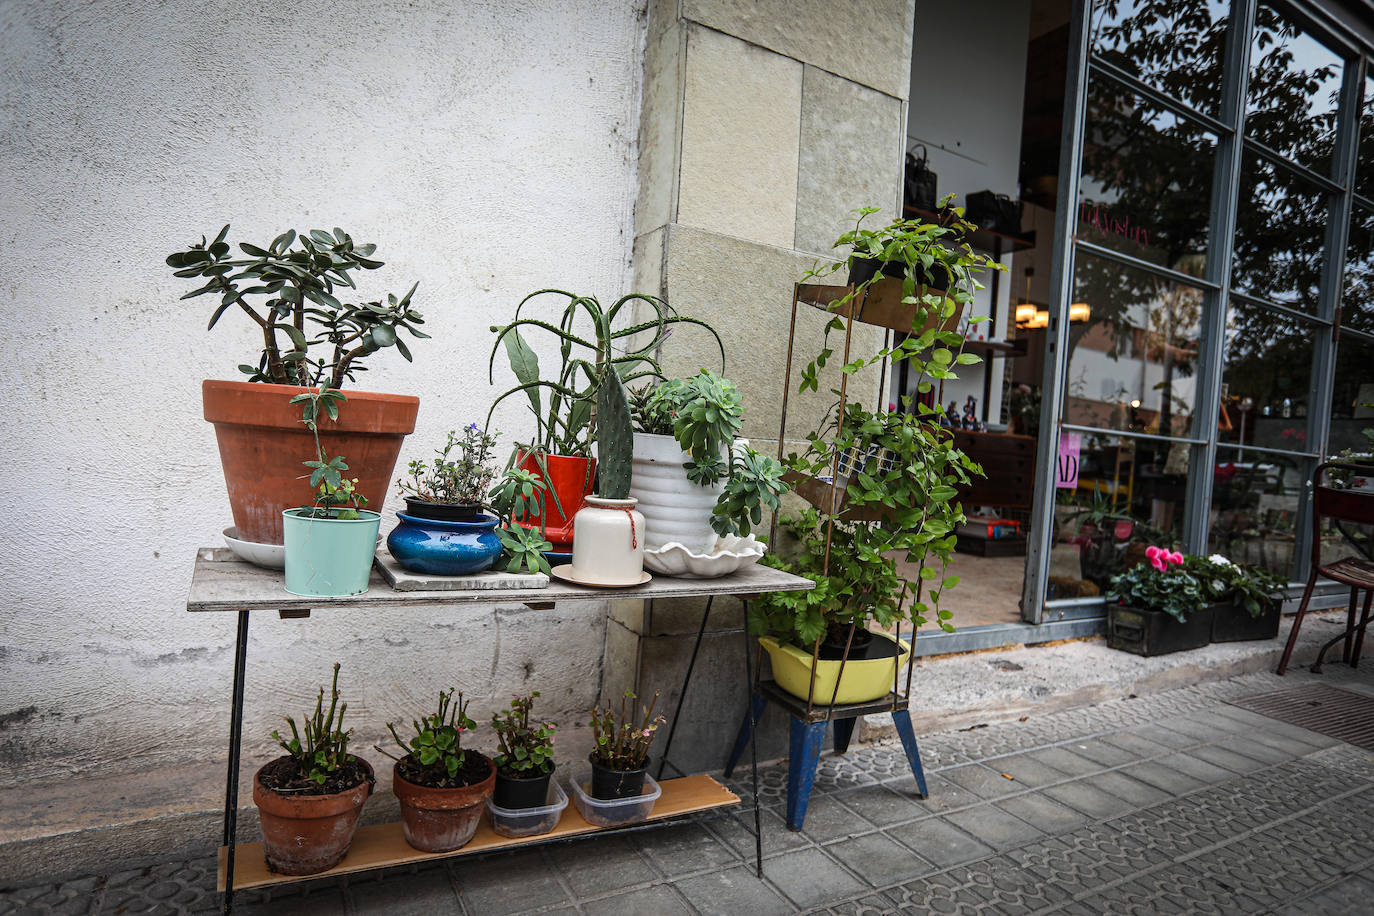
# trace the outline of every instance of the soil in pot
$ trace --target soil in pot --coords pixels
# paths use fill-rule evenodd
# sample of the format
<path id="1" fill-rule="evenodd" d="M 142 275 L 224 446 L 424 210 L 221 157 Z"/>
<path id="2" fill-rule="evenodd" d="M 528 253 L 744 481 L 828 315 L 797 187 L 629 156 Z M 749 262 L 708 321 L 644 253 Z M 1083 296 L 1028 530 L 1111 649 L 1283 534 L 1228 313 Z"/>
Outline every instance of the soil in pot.
<path id="1" fill-rule="evenodd" d="M 866 660 L 896 657 L 901 651 L 899 645 L 887 639 L 875 639 L 873 631 L 856 626 L 849 649 L 848 658 L 852 660 Z M 835 661 L 845 658 L 846 641 L 848 640 L 848 625 L 831 627 L 820 645 L 819 656 L 821 660 Z"/>
<path id="2" fill-rule="evenodd" d="M 419 518 L 442 521 L 477 522 L 482 506 L 478 503 L 441 503 L 405 496 L 406 514 Z"/>
<path id="3" fill-rule="evenodd" d="M 445 852 L 459 849 L 471 840 L 476 831 L 486 800 L 494 791 L 495 767 L 490 759 L 472 750 L 464 751 L 464 761 L 455 777 L 436 780 L 429 775 L 432 771 L 418 765 L 408 756 L 396 762 L 393 773 L 393 790 L 400 804 L 405 838 L 409 845 L 424 852 Z"/>
<path id="4" fill-rule="evenodd" d="M 553 769 L 546 773 L 531 776 L 525 775 L 519 776 L 507 775 L 498 770 L 496 778 L 493 803 L 502 809 L 517 810 L 547 805 L 548 788 Z"/>
<path id="5" fill-rule="evenodd" d="M 644 780 L 650 765 L 650 759 L 646 757 L 643 766 L 634 770 L 620 770 L 604 766 L 598 761 L 594 753 L 588 756 L 592 766 L 592 789 L 591 794 L 593 798 L 608 800 L 637 797 L 643 794 Z"/>
<path id="6" fill-rule="evenodd" d="M 269 871 L 290 875 L 309 875 L 325 871 L 337 865 L 347 853 L 361 810 L 375 783 L 371 767 L 360 758 L 352 757 L 339 772 L 322 786 L 304 778 L 292 757 L 282 757 L 263 766 L 254 777 L 253 796 L 261 817 L 265 854 Z"/>

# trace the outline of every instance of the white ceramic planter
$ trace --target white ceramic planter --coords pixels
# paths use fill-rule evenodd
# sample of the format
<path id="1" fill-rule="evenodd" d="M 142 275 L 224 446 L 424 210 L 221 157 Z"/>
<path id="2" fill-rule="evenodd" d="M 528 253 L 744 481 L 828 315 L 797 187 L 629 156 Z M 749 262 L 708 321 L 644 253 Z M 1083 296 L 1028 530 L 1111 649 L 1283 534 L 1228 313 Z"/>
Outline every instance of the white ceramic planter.
<path id="1" fill-rule="evenodd" d="M 639 584 L 643 577 L 646 522 L 643 514 L 637 510 L 635 498 L 619 500 L 588 496 L 585 505 L 574 517 L 572 573 L 576 581 L 609 587 Z"/>
<path id="2" fill-rule="evenodd" d="M 672 436 L 636 433 L 634 439 L 631 496 L 637 500 L 647 526 L 645 541 L 649 550 L 658 550 L 671 542 L 680 544 L 690 553 L 704 555 L 712 553 L 717 537 L 710 524 L 712 511 L 724 488 L 723 483 L 708 487 L 699 486 L 688 480 L 683 464 L 691 459 Z"/>

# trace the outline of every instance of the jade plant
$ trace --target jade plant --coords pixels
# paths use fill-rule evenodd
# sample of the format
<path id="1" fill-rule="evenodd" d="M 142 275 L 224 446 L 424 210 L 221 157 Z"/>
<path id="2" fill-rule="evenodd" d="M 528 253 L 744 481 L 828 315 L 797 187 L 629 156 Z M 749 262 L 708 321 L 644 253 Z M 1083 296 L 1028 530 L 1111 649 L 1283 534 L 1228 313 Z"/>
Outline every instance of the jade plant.
<path id="1" fill-rule="evenodd" d="M 417 329 L 424 319 L 410 304 L 418 283 L 401 297 L 389 294 L 383 299 L 346 304 L 339 297 L 343 288 L 356 289 L 352 272 L 382 268 L 383 262 L 373 258 L 376 245 L 357 243 L 344 229 L 282 232 L 265 247 L 241 241 L 237 247 L 247 257 L 232 257 L 228 237 L 230 226 L 226 224 L 211 242 L 202 241 L 165 258 L 175 276 L 206 281 L 181 299 L 210 295 L 218 299 L 207 326 L 211 330 L 227 310 L 238 308 L 261 330 L 263 346 L 255 365 L 241 364 L 238 368 L 253 381 L 336 389 L 365 369 L 361 360 L 376 351 L 393 346 L 409 362 L 413 357 L 398 333 L 403 330 L 417 339 L 430 336 Z"/>
<path id="2" fill-rule="evenodd" d="M 503 345 L 518 384 L 494 399 L 491 412 L 505 399 L 523 392 L 536 419 L 536 433 L 526 452 L 590 457 L 594 442 L 597 446 L 598 490 L 603 497 L 624 498 L 629 492 L 633 446 L 630 410 L 624 386 L 640 379 L 663 377 L 654 353 L 676 325 L 696 325 L 710 332 L 724 356 L 719 336 L 706 322 L 679 314 L 664 299 L 632 292 L 604 308 L 595 298 L 555 289 L 542 289 L 522 299 L 510 324 L 491 327 L 497 336 L 489 362 L 489 374 L 493 382 L 496 355 Z M 550 335 L 557 342 L 560 362 L 556 373 L 544 378 L 537 355 L 523 335 L 531 330 Z M 527 303 L 544 296 L 567 300 L 557 323 L 520 315 Z"/>
<path id="3" fill-rule="evenodd" d="M 387 728 L 405 756 L 397 756 L 379 745 L 375 746 L 378 751 L 398 762 L 408 761 L 418 771 L 419 781 L 424 785 L 435 788 L 453 788 L 471 784 L 464 776 L 466 753 L 461 746 L 462 733 L 475 728 L 476 724 L 466 713 L 470 701 L 465 701 L 461 692 L 457 692 L 457 701 L 453 699 L 455 690 L 439 691 L 436 711 L 412 722 L 413 736 L 408 742 L 401 737 L 393 723 L 387 722 Z"/>
<path id="4" fill-rule="evenodd" d="M 270 734 L 293 760 L 301 777 L 319 786 L 323 786 L 340 773 L 350 759 L 347 748 L 352 731 L 343 729 L 343 718 L 348 704 L 339 702 L 338 680 L 340 664 L 335 662 L 328 711 L 324 711 L 324 687 L 320 688 L 314 713 L 303 719 L 300 729 L 291 716 L 283 717 L 290 728 L 291 738 L 286 740 L 276 729 Z"/>
<path id="5" fill-rule="evenodd" d="M 554 768 L 553 741 L 557 726 L 553 722 L 532 720 L 531 715 L 534 700 L 541 695 L 537 690 L 528 695 L 515 697 L 507 710 L 501 713 L 493 713 L 491 725 L 498 737 L 499 753 L 494 759 L 498 772 L 505 776 L 523 778 L 550 773 Z"/>
<path id="6" fill-rule="evenodd" d="M 653 714 L 660 693 L 656 691 L 649 705 L 642 708 L 642 715 L 636 714 L 633 705 L 638 696 L 628 688 L 622 695 L 618 719 L 609 701 L 603 709 L 599 703 L 592 711 L 591 719 L 594 741 L 592 756 L 599 765 L 616 770 L 636 770 L 644 767 L 657 730 L 665 721 L 664 717 Z"/>
<path id="7" fill-rule="evenodd" d="M 761 524 L 764 512 L 777 509 L 788 486 L 782 481 L 783 467 L 775 460 L 736 440 L 742 425 L 743 410 L 741 397 L 735 384 L 704 369 L 692 377 L 666 380 L 632 395 L 631 417 L 636 427 L 644 433 L 673 436 L 690 459 L 683 465 L 690 483 L 707 487 L 723 482 L 724 488 L 712 513 L 711 526 L 721 536 L 750 534 L 753 526 Z"/>
<path id="8" fill-rule="evenodd" d="M 786 464 L 798 477 L 839 491 L 818 499 L 819 507 L 782 518 L 783 527 L 798 538 L 794 556 L 767 555 L 762 562 L 811 578 L 818 584 L 813 591 L 769 594 L 750 604 L 752 630 L 818 653 L 821 640 L 848 645 L 854 637 L 866 638 L 868 619 L 886 628 L 908 619 L 917 627 L 934 620 L 943 630 L 953 631 L 952 613 L 941 606 L 945 590 L 956 585 L 959 577 L 945 575 L 964 515 L 957 491 L 983 470 L 954 444 L 952 432 L 942 423 L 942 409 L 903 394 L 898 410 L 875 410 L 834 388 L 835 400 L 800 454 L 790 454 Z M 840 370 L 846 376 L 885 362 L 907 365 L 920 395 L 929 395 L 934 384 L 956 378 L 956 366 L 978 363 L 978 356 L 962 352 L 966 335 L 948 325 L 973 300 L 982 273 L 1002 267 L 958 240 L 973 228 L 956 208 L 944 208 L 939 225 L 901 219 L 877 230 L 865 228 L 862 220 L 876 210 L 860 209 L 854 228 L 840 236 L 834 247 L 846 249 L 845 259 L 807 271 L 807 281 L 844 269 L 867 278 L 848 286 L 829 309 L 846 313 L 856 299 L 901 267 L 902 302 L 911 308 L 911 332 L 872 353 L 851 358 Z M 821 372 L 836 354 L 833 336 L 846 330 L 838 314 L 826 325 L 821 348 L 800 372 L 799 391 L 819 392 Z M 884 271 L 862 271 L 863 262 L 878 262 Z M 903 560 L 916 572 L 908 576 L 897 564 Z M 932 288 L 933 276 L 942 278 L 944 289 Z"/>

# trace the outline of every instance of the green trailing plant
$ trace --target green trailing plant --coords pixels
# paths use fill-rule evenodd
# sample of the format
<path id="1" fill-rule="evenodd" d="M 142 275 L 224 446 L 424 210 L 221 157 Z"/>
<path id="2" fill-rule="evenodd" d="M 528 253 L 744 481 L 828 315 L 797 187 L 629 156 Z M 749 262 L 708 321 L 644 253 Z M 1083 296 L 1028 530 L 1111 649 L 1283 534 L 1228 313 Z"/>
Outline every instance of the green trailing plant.
<path id="1" fill-rule="evenodd" d="M 303 422 L 313 434 L 316 452 L 316 459 L 303 461 L 303 465 L 310 470 L 309 483 L 316 491 L 314 505 L 300 507 L 314 518 L 330 518 L 344 520 L 356 520 L 360 518 L 358 510 L 367 506 L 369 500 L 355 490 L 358 478 L 346 478 L 343 473 L 350 469 L 342 456 L 328 457 L 319 438 L 317 419 L 322 413 L 333 419 L 337 418 L 337 404 L 347 400 L 342 393 L 333 389 L 315 389 L 297 395 L 290 399 L 290 404 L 303 404 Z"/>
<path id="2" fill-rule="evenodd" d="M 542 516 L 543 500 L 552 493 L 544 477 L 519 467 L 509 466 L 489 495 L 489 504 L 503 524 L 497 531 L 503 546 L 503 554 L 497 563 L 504 562 L 508 572 L 550 573 L 550 566 L 544 554 L 553 549 L 553 544 L 547 540 L 542 527 L 522 526 L 515 522 L 515 518 L 536 517 Z"/>
<path id="3" fill-rule="evenodd" d="M 393 723 L 387 722 L 387 728 L 405 756 L 397 756 L 379 745 L 374 746 L 378 751 L 398 762 L 408 758 L 413 766 L 422 771 L 424 785 L 439 788 L 459 787 L 467 784 L 461 777 L 467 754 L 461 747 L 462 734 L 476 728 L 476 723 L 466 715 L 470 701 L 465 701 L 461 692 L 457 692 L 457 700 L 452 699 L 456 690 L 440 691 L 435 712 L 412 721 L 413 736 L 408 742 L 401 737 Z"/>
<path id="4" fill-rule="evenodd" d="M 724 481 L 724 490 L 712 512 L 712 528 L 721 536 L 750 534 L 752 527 L 762 523 L 763 512 L 777 509 L 788 485 L 782 480 L 783 468 L 776 460 L 735 439 L 742 427 L 743 405 L 735 383 L 703 369 L 693 377 L 666 380 L 637 392 L 632 398 L 632 419 L 641 432 L 673 436 L 690 459 L 683 464 L 690 482 L 699 486 L 711 486 Z"/>
<path id="5" fill-rule="evenodd" d="M 641 707 L 642 715 L 636 713 L 634 707 L 637 694 L 628 689 L 622 695 L 618 719 L 609 701 L 603 709 L 599 703 L 592 711 L 591 720 L 594 740 L 593 757 L 600 765 L 617 770 L 637 770 L 644 767 L 657 730 L 665 721 L 663 716 L 653 716 L 660 693 L 656 691 L 649 705 Z"/>
<path id="6" fill-rule="evenodd" d="M 536 435 L 525 451 L 588 457 L 596 442 L 599 471 L 598 492 L 608 498 L 628 496 L 633 445 L 630 409 L 624 386 L 639 379 L 663 377 L 654 353 L 677 324 L 697 325 L 710 332 L 724 357 L 720 338 L 707 322 L 678 314 L 664 299 L 632 292 L 604 308 L 596 299 L 560 290 L 544 288 L 522 299 L 510 324 L 491 327 L 497 336 L 489 362 L 489 375 L 493 383 L 496 355 L 503 346 L 518 384 L 495 398 L 487 420 L 504 399 L 523 392 L 536 419 Z M 527 330 L 552 335 L 559 347 L 559 367 L 555 374 L 544 378 L 537 355 L 524 338 Z M 543 295 L 567 300 L 557 323 L 520 315 L 526 304 Z M 636 321 L 635 312 L 649 316 Z"/>
<path id="7" fill-rule="evenodd" d="M 366 368 L 361 360 L 380 349 L 394 347 L 409 362 L 413 357 L 398 333 L 403 330 L 418 339 L 430 336 L 417 329 L 424 319 L 410 304 L 418 283 L 402 296 L 351 304 L 339 300 L 340 288 L 356 289 L 351 272 L 381 268 L 384 262 L 372 258 L 377 246 L 358 243 L 343 229 L 282 232 L 266 247 L 242 242 L 237 246 L 246 257 L 232 257 L 228 237 L 230 226 L 226 224 L 211 243 L 202 237 L 200 243 L 166 257 L 176 277 L 204 280 L 205 284 L 181 297 L 187 299 L 208 295 L 219 298 L 207 325 L 211 330 L 227 310 L 238 308 L 261 329 L 263 346 L 256 365 L 242 364 L 238 368 L 253 381 L 337 389 Z"/>
<path id="8" fill-rule="evenodd" d="M 293 760 L 303 778 L 322 786 L 338 773 L 351 758 L 346 749 L 353 730 L 343 729 L 343 719 L 348 703 L 341 703 L 338 682 L 340 664 L 335 662 L 328 711 L 324 707 L 324 688 L 320 687 L 314 712 L 303 720 L 300 729 L 290 715 L 284 718 L 290 729 L 291 737 L 286 739 L 275 729 L 270 735 Z"/>
<path id="9" fill-rule="evenodd" d="M 552 721 L 531 720 L 533 701 L 541 695 L 537 690 L 528 695 L 515 697 L 503 713 L 493 713 L 491 726 L 497 735 L 500 753 L 494 758 L 499 773 L 515 778 L 527 778 L 552 772 L 554 768 L 553 741 L 557 726 Z"/>
<path id="10" fill-rule="evenodd" d="M 397 480 L 399 493 L 430 502 L 450 504 L 480 504 L 498 473 L 492 463 L 494 447 L 500 434 L 486 432 L 474 424 L 469 424 L 459 437 L 457 431 L 449 431 L 445 445 L 428 463 L 416 460 L 409 462 L 410 480 Z"/>
<path id="11" fill-rule="evenodd" d="M 1211 601 L 1213 596 L 1210 586 L 1204 584 L 1195 573 L 1196 567 L 1191 572 L 1183 554 L 1151 547 L 1160 555 L 1113 577 L 1107 598 L 1134 609 L 1163 611 L 1181 622 L 1200 610 Z"/>
<path id="12" fill-rule="evenodd" d="M 958 584 L 958 577 L 945 575 L 964 516 L 957 491 L 983 469 L 954 445 L 952 432 L 941 424 L 943 409 L 903 396 L 898 410 L 874 411 L 832 388 L 835 399 L 802 453 L 788 456 L 788 469 L 813 484 L 832 483 L 839 499 L 821 498 L 821 506 L 780 520 L 798 542 L 794 556 L 766 556 L 763 562 L 813 579 L 818 587 L 808 592 L 769 594 L 750 604 L 752 631 L 813 651 L 827 634 L 843 645 L 851 625 L 862 629 L 870 619 L 887 629 L 906 619 L 918 627 L 932 621 L 952 632 L 951 612 L 940 606 L 945 590 Z M 900 265 L 903 302 L 913 310 L 910 333 L 868 355 L 854 358 L 840 368 L 845 376 L 882 363 L 907 364 L 920 394 L 929 394 L 934 383 L 956 378 L 956 367 L 980 362 L 977 356 L 963 352 L 964 334 L 945 327 L 982 287 L 980 275 L 1002 267 L 958 240 L 974 228 L 962 219 L 961 209 L 944 207 L 939 225 L 901 219 L 874 231 L 862 226 L 872 208 L 861 209 L 854 227 L 835 242 L 848 253 L 842 262 L 812 268 L 804 279 L 823 279 L 838 269 L 862 275 L 861 262 L 876 261 L 889 271 Z M 826 325 L 821 348 L 800 372 L 799 391 L 819 392 L 821 373 L 835 355 L 833 336 L 844 332 L 845 321 L 837 315 Z M 886 276 L 878 272 L 849 288 L 829 309 L 848 312 L 850 305 Z M 898 562 L 903 560 L 914 573 L 905 575 Z M 932 287 L 938 276 L 944 289 Z"/>

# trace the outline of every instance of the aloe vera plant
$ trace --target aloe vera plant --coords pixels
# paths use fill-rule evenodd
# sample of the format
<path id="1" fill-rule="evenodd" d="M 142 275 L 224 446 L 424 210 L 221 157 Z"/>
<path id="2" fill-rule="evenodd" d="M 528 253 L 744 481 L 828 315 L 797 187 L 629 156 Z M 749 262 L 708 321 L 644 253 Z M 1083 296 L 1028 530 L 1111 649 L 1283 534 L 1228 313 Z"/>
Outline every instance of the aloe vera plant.
<path id="1" fill-rule="evenodd" d="M 633 292 L 604 307 L 594 298 L 555 289 L 542 289 L 523 298 L 510 325 L 492 327 L 497 336 L 489 362 L 489 379 L 494 382 L 494 364 L 503 344 L 512 370 L 519 384 L 496 397 L 488 416 L 488 425 L 497 406 L 508 397 L 524 392 L 537 421 L 536 438 L 529 450 L 552 454 L 589 455 L 593 441 L 597 443 L 600 495 L 611 498 L 628 496 L 634 432 L 624 385 L 640 379 L 663 377 L 655 352 L 677 324 L 688 324 L 705 328 L 715 340 L 724 365 L 724 348 L 716 331 L 705 321 L 678 314 L 664 299 Z M 555 377 L 543 378 L 538 357 L 522 333 L 533 328 L 553 336 L 559 343 L 560 366 Z M 526 304 L 540 296 L 564 297 L 567 301 L 557 323 L 520 315 Z M 646 309 L 651 317 L 634 322 L 634 311 Z M 591 334 L 579 331 L 590 323 Z"/>

